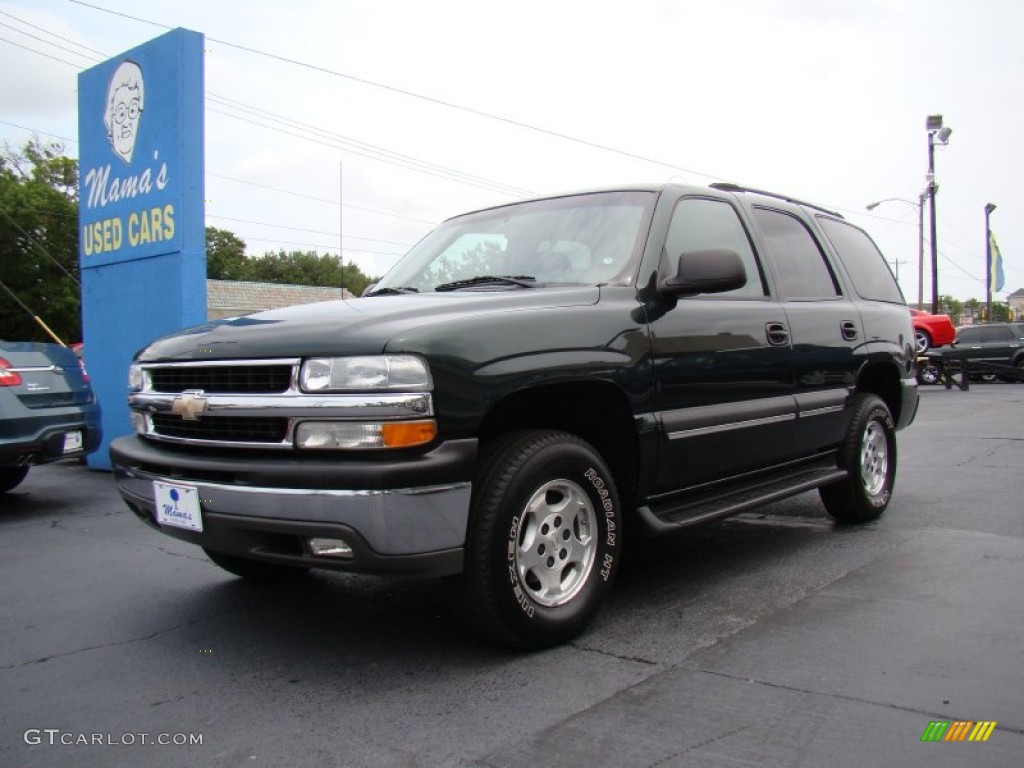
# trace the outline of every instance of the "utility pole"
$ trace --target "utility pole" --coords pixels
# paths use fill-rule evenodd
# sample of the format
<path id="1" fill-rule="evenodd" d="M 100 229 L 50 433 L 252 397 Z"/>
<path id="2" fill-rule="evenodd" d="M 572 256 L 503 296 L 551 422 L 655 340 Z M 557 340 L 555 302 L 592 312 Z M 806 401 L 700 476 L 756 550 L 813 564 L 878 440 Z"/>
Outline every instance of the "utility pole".
<path id="1" fill-rule="evenodd" d="M 345 253 L 344 249 L 345 233 L 345 166 L 339 159 L 338 164 L 338 261 L 341 265 L 341 300 L 345 301 Z"/>
<path id="2" fill-rule="evenodd" d="M 953 129 L 943 126 L 943 120 L 942 115 L 929 115 L 926 121 L 926 128 L 928 132 L 928 190 L 931 203 L 930 208 L 930 222 L 932 289 L 931 312 L 936 315 L 939 310 L 938 259 L 936 224 L 937 219 L 936 208 L 936 194 L 939 186 L 935 182 L 934 159 L 934 149 L 936 141 L 946 146 Z"/>
<path id="3" fill-rule="evenodd" d="M 927 191 L 922 191 L 919 196 L 918 201 L 918 285 L 917 308 L 922 310 L 924 302 L 923 296 L 924 270 L 924 205 L 927 198 Z"/>

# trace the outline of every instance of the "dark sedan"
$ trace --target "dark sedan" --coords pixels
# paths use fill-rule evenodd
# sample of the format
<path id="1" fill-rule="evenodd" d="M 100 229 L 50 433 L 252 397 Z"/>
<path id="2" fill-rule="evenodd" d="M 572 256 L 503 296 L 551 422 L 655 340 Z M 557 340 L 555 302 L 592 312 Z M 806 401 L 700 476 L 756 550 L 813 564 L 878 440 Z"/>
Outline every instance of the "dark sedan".
<path id="1" fill-rule="evenodd" d="M 72 350 L 56 344 L 0 341 L 0 493 L 11 490 L 24 479 L 32 465 L 68 458 L 83 457 L 97 448 L 101 440 L 100 409 L 80 360 Z"/>

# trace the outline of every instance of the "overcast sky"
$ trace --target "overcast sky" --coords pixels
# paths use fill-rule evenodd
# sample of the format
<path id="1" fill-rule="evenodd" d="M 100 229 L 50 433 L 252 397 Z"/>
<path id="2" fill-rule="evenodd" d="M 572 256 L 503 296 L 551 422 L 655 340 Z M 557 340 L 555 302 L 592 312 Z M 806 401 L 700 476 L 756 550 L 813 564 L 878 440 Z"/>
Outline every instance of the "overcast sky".
<path id="1" fill-rule="evenodd" d="M 1024 4 L 1016 0 L 657 0 L 377 1 L 323 0 L 153 0 L 145 1 L 0 0 L 0 140 L 17 147 L 32 135 L 63 138 L 68 155 L 77 156 L 77 72 L 180 26 L 206 34 L 206 224 L 233 231 L 247 242 L 250 255 L 280 248 L 338 254 L 340 230 L 345 255 L 371 274 L 381 274 L 435 223 L 457 213 L 531 195 L 632 182 L 673 180 L 703 185 L 720 179 L 776 191 L 832 207 L 868 230 L 898 271 L 907 301 L 917 300 L 917 202 L 927 171 L 926 115 L 940 113 L 953 131 L 949 145 L 936 151 L 940 293 L 984 299 L 984 206 L 996 203 L 991 222 L 1007 266 L 1004 295 L 1024 286 L 1024 195 L 1013 180 L 1021 175 L 1024 120 Z M 868 215 L 865 204 L 884 198 L 908 199 L 886 203 Z M 932 291 L 926 265 L 925 300 Z"/>

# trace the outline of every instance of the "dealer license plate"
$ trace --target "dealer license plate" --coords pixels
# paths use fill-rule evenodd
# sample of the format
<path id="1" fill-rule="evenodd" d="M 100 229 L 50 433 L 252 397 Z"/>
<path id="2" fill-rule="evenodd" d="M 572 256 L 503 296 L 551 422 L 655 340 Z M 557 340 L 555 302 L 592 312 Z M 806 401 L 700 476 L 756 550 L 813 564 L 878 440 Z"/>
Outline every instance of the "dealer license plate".
<path id="1" fill-rule="evenodd" d="M 66 454 L 81 451 L 83 446 L 83 439 L 81 431 L 72 431 L 64 433 L 63 448 L 63 453 Z"/>
<path id="2" fill-rule="evenodd" d="M 197 487 L 153 481 L 157 514 L 156 519 L 159 524 L 172 526 L 197 531 L 203 531 L 203 526 Z"/>

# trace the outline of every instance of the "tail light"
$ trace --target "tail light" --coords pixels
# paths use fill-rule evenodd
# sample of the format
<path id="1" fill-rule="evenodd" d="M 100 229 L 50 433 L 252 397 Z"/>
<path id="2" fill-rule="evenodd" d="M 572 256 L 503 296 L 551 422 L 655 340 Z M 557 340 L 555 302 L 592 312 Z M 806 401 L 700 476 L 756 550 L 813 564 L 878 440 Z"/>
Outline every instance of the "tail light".
<path id="1" fill-rule="evenodd" d="M 16 386 L 22 383 L 20 375 L 15 371 L 11 370 L 12 366 L 7 360 L 0 358 L 0 387 L 11 386 Z"/>
<path id="2" fill-rule="evenodd" d="M 86 369 L 83 358 L 78 358 L 78 363 L 81 369 L 84 381 L 87 383 L 91 380 Z"/>

